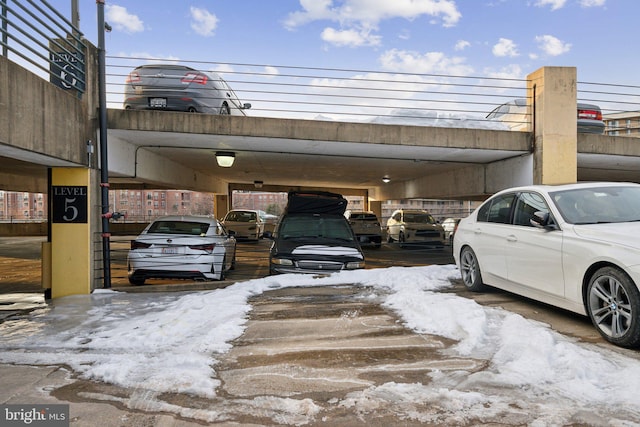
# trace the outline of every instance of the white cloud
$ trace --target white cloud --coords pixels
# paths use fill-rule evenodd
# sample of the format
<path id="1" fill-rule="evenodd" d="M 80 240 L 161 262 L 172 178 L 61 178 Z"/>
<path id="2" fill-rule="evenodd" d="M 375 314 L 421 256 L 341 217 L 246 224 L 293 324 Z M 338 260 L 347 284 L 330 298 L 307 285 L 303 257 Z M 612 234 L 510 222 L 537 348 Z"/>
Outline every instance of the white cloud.
<path id="1" fill-rule="evenodd" d="M 279 75 L 279 71 L 276 67 L 270 66 L 266 66 L 265 65 L 264 70 L 265 75 L 270 76 L 275 76 Z"/>
<path id="2" fill-rule="evenodd" d="M 108 23 L 117 30 L 129 33 L 143 32 L 144 28 L 143 21 L 139 19 L 136 15 L 129 13 L 125 7 L 114 5 L 106 5 L 106 14 L 105 16 Z"/>
<path id="3" fill-rule="evenodd" d="M 216 66 L 209 69 L 209 73 L 210 72 L 217 74 L 223 78 L 225 74 L 229 74 L 234 73 L 234 71 L 233 67 L 229 64 L 217 64 Z"/>
<path id="4" fill-rule="evenodd" d="M 191 28 L 198 34 L 205 36 L 213 36 L 214 32 L 217 27 L 218 19 L 216 15 L 212 14 L 205 9 L 191 7 L 190 10 L 192 20 L 191 24 Z"/>
<path id="5" fill-rule="evenodd" d="M 551 10 L 557 10 L 565 6 L 566 0 L 537 0 L 534 6 L 543 7 L 548 5 L 551 6 Z"/>
<path id="6" fill-rule="evenodd" d="M 460 40 L 456 42 L 454 49 L 457 51 L 461 51 L 470 46 L 470 44 L 468 41 L 464 40 Z"/>
<path id="7" fill-rule="evenodd" d="M 562 41 L 555 37 L 550 35 L 543 35 L 541 36 L 536 36 L 535 40 L 538 44 L 539 49 L 549 56 L 558 56 L 565 53 L 569 51 L 571 47 L 571 44 L 562 42 Z"/>
<path id="8" fill-rule="evenodd" d="M 284 26 L 289 29 L 294 29 L 310 22 L 327 20 L 333 22 L 339 23 L 342 30 L 330 30 L 327 35 L 323 33 L 323 40 L 340 45 L 354 46 L 358 36 L 365 45 L 378 45 L 381 37 L 368 34 L 364 37 L 361 29 L 376 29 L 381 21 L 392 19 L 401 18 L 411 21 L 425 15 L 430 16 L 445 27 L 455 26 L 461 17 L 461 13 L 458 10 L 453 0 L 394 0 L 393 2 L 384 0 L 345 0 L 335 6 L 333 0 L 300 0 L 301 10 L 289 14 L 284 22 Z"/>
<path id="9" fill-rule="evenodd" d="M 380 36 L 371 35 L 369 31 L 352 29 L 348 30 L 337 30 L 329 27 L 324 29 L 321 35 L 322 40 L 337 46 L 357 47 L 360 46 L 375 46 L 380 44 L 381 38 Z"/>
<path id="10" fill-rule="evenodd" d="M 500 38 L 498 43 L 493 46 L 492 51 L 493 54 L 498 57 L 515 57 L 519 55 L 516 44 L 512 40 L 504 38 Z"/>
<path id="11" fill-rule="evenodd" d="M 508 79 L 520 79 L 523 77 L 523 73 L 522 69 L 519 65 L 515 64 L 511 64 L 498 70 L 486 69 L 484 72 L 486 76 L 491 78 Z"/>
<path id="12" fill-rule="evenodd" d="M 399 72 L 422 73 L 432 73 L 458 75 L 468 75 L 473 73 L 473 68 L 464 63 L 465 59 L 461 57 L 447 57 L 443 52 L 428 52 L 424 54 L 396 49 L 392 49 L 382 54 L 379 59 L 384 69 Z"/>
<path id="13" fill-rule="evenodd" d="M 597 7 L 604 6 L 606 2 L 606 0 L 580 0 L 579 3 L 582 7 Z"/>

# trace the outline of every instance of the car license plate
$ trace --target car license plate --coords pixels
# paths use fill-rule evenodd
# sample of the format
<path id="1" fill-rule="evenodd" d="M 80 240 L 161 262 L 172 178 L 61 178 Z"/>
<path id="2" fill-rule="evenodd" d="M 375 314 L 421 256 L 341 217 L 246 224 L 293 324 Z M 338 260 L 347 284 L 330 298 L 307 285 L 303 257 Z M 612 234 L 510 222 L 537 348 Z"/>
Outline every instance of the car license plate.
<path id="1" fill-rule="evenodd" d="M 162 254 L 178 254 L 178 252 L 179 252 L 177 247 L 163 247 L 162 250 Z"/>
<path id="2" fill-rule="evenodd" d="M 149 106 L 152 108 L 166 108 L 167 104 L 167 99 L 165 98 L 150 98 L 149 101 Z"/>

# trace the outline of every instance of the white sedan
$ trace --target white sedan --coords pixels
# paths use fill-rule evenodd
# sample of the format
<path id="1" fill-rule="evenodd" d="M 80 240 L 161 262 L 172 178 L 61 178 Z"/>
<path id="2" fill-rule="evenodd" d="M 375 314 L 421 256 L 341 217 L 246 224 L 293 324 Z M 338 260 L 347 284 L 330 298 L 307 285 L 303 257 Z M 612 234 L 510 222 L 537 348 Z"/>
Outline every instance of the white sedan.
<path id="1" fill-rule="evenodd" d="M 601 335 L 607 340 L 617 345 L 631 348 L 640 346 L 640 232 L 640 185 L 629 183 L 578 183 L 558 186 L 529 186 L 504 190 L 491 197 L 468 217 L 461 220 L 454 236 L 453 254 L 465 285 L 470 291 L 482 291 L 488 285 L 588 316 Z"/>
<path id="2" fill-rule="evenodd" d="M 198 280 L 223 280 L 227 271 L 235 268 L 236 240 L 216 219 L 196 216 L 168 216 L 159 218 L 148 225 L 136 239 L 131 241 L 131 245 L 128 255 L 128 274 L 129 282 L 134 285 L 143 285 L 147 278 L 174 278 Z"/>

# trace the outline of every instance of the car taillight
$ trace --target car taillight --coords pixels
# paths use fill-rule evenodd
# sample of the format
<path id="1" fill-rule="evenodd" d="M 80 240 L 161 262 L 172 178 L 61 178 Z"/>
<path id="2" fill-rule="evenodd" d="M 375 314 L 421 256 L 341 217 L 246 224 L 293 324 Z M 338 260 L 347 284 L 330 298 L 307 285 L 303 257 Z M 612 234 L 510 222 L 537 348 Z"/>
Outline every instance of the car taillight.
<path id="1" fill-rule="evenodd" d="M 131 250 L 140 249 L 145 249 L 150 247 L 152 245 L 151 244 L 140 242 L 141 241 L 132 240 L 131 243 L 130 248 Z"/>
<path id="2" fill-rule="evenodd" d="M 207 83 L 208 79 L 206 75 L 199 73 L 188 72 L 181 80 L 181 82 L 187 84 L 193 83 L 197 84 L 204 85 Z"/>
<path id="3" fill-rule="evenodd" d="M 141 81 L 139 74 L 136 72 L 131 72 L 127 77 L 125 81 L 127 83 L 136 83 Z"/>
<path id="4" fill-rule="evenodd" d="M 190 245 L 189 244 L 189 248 L 193 250 L 200 250 L 205 251 L 210 254 L 211 253 L 212 253 L 215 247 L 215 243 L 208 243 L 210 244 Z"/>
<path id="5" fill-rule="evenodd" d="M 602 115 L 601 111 L 585 109 L 586 110 L 578 110 L 578 119 L 603 120 L 602 119 Z"/>

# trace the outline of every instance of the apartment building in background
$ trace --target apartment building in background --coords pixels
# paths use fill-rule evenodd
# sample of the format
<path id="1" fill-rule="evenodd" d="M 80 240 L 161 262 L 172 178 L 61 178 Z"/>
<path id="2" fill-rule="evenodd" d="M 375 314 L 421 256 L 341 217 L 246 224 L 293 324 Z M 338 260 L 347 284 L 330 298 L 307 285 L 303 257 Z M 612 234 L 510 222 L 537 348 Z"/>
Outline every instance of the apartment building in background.
<path id="1" fill-rule="evenodd" d="M 605 124 L 605 134 L 613 136 L 640 137 L 640 111 L 631 111 L 627 112 L 615 113 L 603 115 L 603 120 Z"/>
<path id="2" fill-rule="evenodd" d="M 169 215 L 197 215 L 214 216 L 214 194 L 179 190 L 160 190 L 122 189 L 109 191 L 109 211 L 122 213 L 126 216 L 121 221 L 132 222 L 149 222 L 160 216 Z M 47 221 L 47 194 L 0 191 L 0 221 Z M 382 222 L 386 224 L 386 219 L 397 209 L 404 208 L 429 210 L 435 218 L 441 220 L 448 217 L 466 217 L 478 206 L 479 202 L 451 200 L 409 199 L 385 201 L 382 205 Z M 286 206 L 289 195 L 285 192 L 234 191 L 232 195 L 233 209 L 244 209 L 261 210 L 274 215 L 280 215 Z M 347 210 L 363 210 L 365 205 L 363 197 L 347 196 L 348 204 Z"/>

